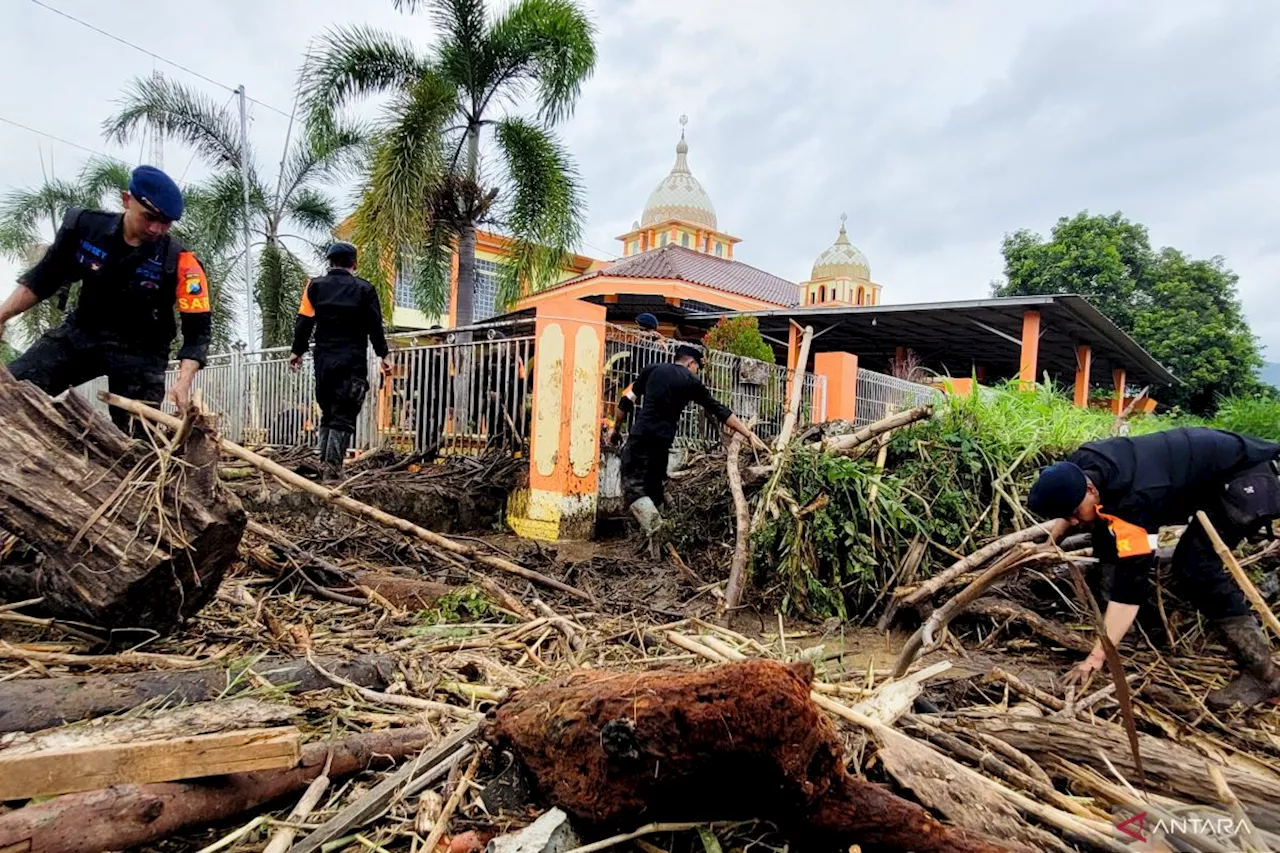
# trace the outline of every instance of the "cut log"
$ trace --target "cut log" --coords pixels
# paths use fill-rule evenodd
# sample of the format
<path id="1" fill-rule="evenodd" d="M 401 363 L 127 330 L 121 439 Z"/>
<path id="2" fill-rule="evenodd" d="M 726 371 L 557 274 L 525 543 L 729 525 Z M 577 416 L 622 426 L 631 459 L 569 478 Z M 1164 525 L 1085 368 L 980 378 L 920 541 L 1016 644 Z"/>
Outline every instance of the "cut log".
<path id="1" fill-rule="evenodd" d="M 222 732 L 209 734 L 58 749 L 23 750 L 13 754 L 8 750 L 0 751 L 0 801 L 18 800 L 104 788 L 127 783 L 140 784 L 291 767 L 299 758 L 300 732 L 292 726 Z"/>
<path id="2" fill-rule="evenodd" d="M 305 745 L 297 768 L 239 773 L 206 782 L 172 782 L 141 785 L 121 785 L 98 791 L 67 795 L 0 815 L 0 850 L 19 850 L 31 853 L 98 853 L 105 850 L 121 850 L 159 840 L 187 827 L 221 821 L 308 786 L 323 771 L 332 750 L 328 775 L 335 779 L 372 767 L 386 768 L 388 761 L 397 761 L 420 750 L 436 736 L 429 729 L 412 728 L 356 735 L 338 742 L 316 742 Z"/>
<path id="3" fill-rule="evenodd" d="M 41 679 L 11 680 L 0 684 L 0 732 L 35 731 L 85 719 L 129 710 L 149 700 L 165 699 L 174 703 L 211 701 L 221 696 L 235 683 L 250 688 L 253 683 L 244 677 L 244 669 L 215 669 L 61 677 Z M 263 658 L 251 664 L 253 672 L 290 693 L 298 693 L 330 688 L 332 683 L 304 659 Z M 325 670 L 362 686 L 384 688 L 396 670 L 394 658 L 383 655 L 364 655 L 353 659 L 317 658 Z"/>
<path id="4" fill-rule="evenodd" d="M 54 616 L 112 629 L 138 628 L 167 634 L 209 602 L 237 553 L 246 518 L 239 500 L 222 488 L 217 479 L 218 441 L 209 416 L 190 414 L 173 453 L 131 441 L 73 391 L 53 400 L 31 384 L 14 380 L 7 370 L 0 370 L 0 490 L 0 526 L 37 549 L 44 557 L 36 566 L 0 569 L 0 600 L 15 601 L 41 596 L 43 610 Z"/>
<path id="5" fill-rule="evenodd" d="M 899 851 L 997 851 L 1003 847 L 940 823 L 920 807 L 845 772 L 842 745 L 831 722 L 808 696 L 812 665 L 753 660 L 696 671 L 668 670 L 640 673 L 581 671 L 518 693 L 500 707 L 488 736 L 500 748 L 511 749 L 531 772 L 544 796 L 580 821 L 601 828 L 632 828 L 641 816 L 647 821 L 759 818 L 778 821 L 799 838 L 845 847 L 858 843 Z"/>

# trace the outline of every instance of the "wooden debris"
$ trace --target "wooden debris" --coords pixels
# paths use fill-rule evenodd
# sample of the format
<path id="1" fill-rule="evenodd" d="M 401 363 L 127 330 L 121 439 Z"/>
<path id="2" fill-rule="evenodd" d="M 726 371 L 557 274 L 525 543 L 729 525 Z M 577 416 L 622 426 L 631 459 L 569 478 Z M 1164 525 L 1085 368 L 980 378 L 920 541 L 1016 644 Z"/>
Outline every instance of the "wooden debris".
<path id="1" fill-rule="evenodd" d="M 789 444 L 796 425 L 804 389 L 803 374 L 807 366 L 810 349 L 814 335 L 813 326 L 805 326 L 802 332 L 798 357 L 795 365 L 790 365 L 791 375 L 789 404 L 774 447 L 780 451 Z"/>
<path id="2" fill-rule="evenodd" d="M 398 760 L 421 749 L 434 735 L 427 729 L 400 729 L 356 735 L 334 743 L 318 742 L 304 746 L 298 767 L 233 774 L 213 785 L 202 782 L 171 782 L 140 785 L 121 785 L 103 790 L 65 795 L 0 815 L 0 850 L 22 850 L 31 853 L 100 853 L 105 850 L 122 850 L 164 838 L 185 827 L 221 821 L 305 787 L 322 772 L 332 752 L 329 775 L 336 778 Z"/>
<path id="3" fill-rule="evenodd" d="M 12 750 L 0 750 L 0 801 L 17 800 L 91 790 L 127 783 L 138 784 L 292 767 L 299 757 L 299 732 L 295 727 L 283 727 L 230 731 L 184 737 L 124 741 L 72 748 Z"/>
<path id="4" fill-rule="evenodd" d="M 1262 622 L 1276 637 L 1280 638 L 1280 621 L 1245 572 L 1204 511 L 1197 511 L 1196 517 L 1208 536 L 1217 554 L 1250 603 Z"/>
<path id="5" fill-rule="evenodd" d="M 978 568 L 988 561 L 1021 543 L 1033 541 L 1049 536 L 1052 542 L 1061 534 L 1053 532 L 1066 529 L 1058 522 L 1045 522 L 1040 524 L 1014 532 L 992 542 L 953 564 L 946 569 L 935 574 L 909 594 L 902 598 L 901 605 L 916 607 L 929 599 L 949 583 L 955 577 Z"/>
<path id="6" fill-rule="evenodd" d="M 218 445 L 211 420 L 191 410 L 185 422 L 172 417 L 180 438 L 172 446 L 144 448 L 143 442 L 133 443 L 73 391 L 53 400 L 31 384 L 17 381 L 0 367 L 0 426 L 5 436 L 0 455 L 0 527 L 36 547 L 44 557 L 35 565 L 0 566 L 0 599 L 14 601 L 39 597 L 46 614 L 110 629 L 141 629 L 168 634 L 211 600 L 236 554 L 245 523 L 244 508 L 217 482 Z"/>
<path id="7" fill-rule="evenodd" d="M 749 563 L 751 524 L 748 504 L 743 491 L 739 459 L 744 440 L 740 434 L 735 434 L 730 442 L 727 457 L 727 475 L 730 490 L 732 494 L 736 523 L 736 539 L 724 598 L 719 606 L 722 613 L 733 610 L 739 607 L 746 582 Z"/>

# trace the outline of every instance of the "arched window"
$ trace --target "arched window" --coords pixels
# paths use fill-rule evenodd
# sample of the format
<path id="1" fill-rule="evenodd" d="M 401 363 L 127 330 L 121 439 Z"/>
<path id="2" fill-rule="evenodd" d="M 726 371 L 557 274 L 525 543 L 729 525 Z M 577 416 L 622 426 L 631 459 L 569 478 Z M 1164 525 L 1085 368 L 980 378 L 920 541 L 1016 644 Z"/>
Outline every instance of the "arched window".
<path id="1" fill-rule="evenodd" d="M 859 286 L 856 293 L 856 305 L 864 305 L 864 289 L 860 286 Z"/>
<path id="2" fill-rule="evenodd" d="M 669 234 L 663 233 L 660 237 L 659 245 L 662 247 L 666 246 L 668 244 Z"/>
<path id="3" fill-rule="evenodd" d="M 819 289 L 819 296 L 818 301 L 822 303 L 826 303 L 826 289 L 825 285 L 821 285 Z"/>
<path id="4" fill-rule="evenodd" d="M 688 233 L 682 233 L 681 238 L 681 245 L 687 248 L 690 244 L 690 238 Z"/>

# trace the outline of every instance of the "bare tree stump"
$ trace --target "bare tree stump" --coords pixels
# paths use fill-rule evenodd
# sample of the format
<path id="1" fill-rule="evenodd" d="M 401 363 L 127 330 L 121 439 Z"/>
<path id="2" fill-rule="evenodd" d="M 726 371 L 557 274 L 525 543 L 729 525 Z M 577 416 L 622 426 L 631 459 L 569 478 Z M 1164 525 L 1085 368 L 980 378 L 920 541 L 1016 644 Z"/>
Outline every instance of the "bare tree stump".
<path id="1" fill-rule="evenodd" d="M 238 500 L 222 488 L 217 479 L 218 441 L 208 416 L 194 415 L 172 452 L 131 441 L 72 391 L 53 400 L 31 384 L 16 382 L 6 370 L 0 371 L 0 487 L 0 526 L 36 548 L 44 558 L 34 567 L 0 567 L 0 599 L 13 601 L 42 596 L 44 609 L 56 617 L 83 621 L 110 629 L 139 628 L 168 633 L 212 599 L 226 569 L 236 557 L 246 517 Z"/>
<path id="2" fill-rule="evenodd" d="M 846 847 L 856 843 L 876 845 L 875 849 L 909 851 L 999 851 L 1003 848 L 940 823 L 921 807 L 845 772 L 842 746 L 832 723 L 809 698 L 812 665 L 756 660 L 694 671 L 670 670 L 630 674 L 584 670 L 516 694 L 499 708 L 489 738 L 521 759 L 551 802 L 597 828 L 632 827 L 636 821 L 701 820 L 760 818 L 779 821 L 798 837 Z"/>

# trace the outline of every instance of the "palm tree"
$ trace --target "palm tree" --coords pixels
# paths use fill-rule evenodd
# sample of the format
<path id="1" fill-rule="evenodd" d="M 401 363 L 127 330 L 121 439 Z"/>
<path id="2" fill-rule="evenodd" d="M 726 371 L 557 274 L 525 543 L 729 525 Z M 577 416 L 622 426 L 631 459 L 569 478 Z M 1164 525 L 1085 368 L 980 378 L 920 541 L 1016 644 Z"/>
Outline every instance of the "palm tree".
<path id="1" fill-rule="evenodd" d="M 25 268 L 37 262 L 51 242 L 69 207 L 114 211 L 120 208 L 120 193 L 128 189 L 131 167 L 116 160 L 95 157 L 89 160 L 75 180 L 51 178 L 36 188 L 11 190 L 0 199 L 0 251 Z M 213 191 L 208 187 L 197 185 L 183 190 L 188 209 L 174 229 L 175 236 L 199 257 L 209 279 L 213 322 L 212 350 L 221 351 L 228 349 L 234 322 L 232 308 L 225 296 L 227 242 L 218 239 L 215 226 L 217 212 L 207 202 Z M 22 316 L 20 323 L 21 336 L 28 343 L 62 322 L 65 312 L 56 298 L 43 301 Z M 71 287 L 69 303 L 73 304 L 78 284 Z"/>
<path id="2" fill-rule="evenodd" d="M 592 24 L 572 0 L 518 0 L 496 17 L 487 16 L 485 0 L 395 0 L 396 8 L 411 11 L 425 6 L 439 27 L 440 43 L 423 54 L 404 40 L 360 26 L 331 31 L 304 71 L 304 103 L 309 133 L 330 136 L 338 110 L 357 98 L 385 92 L 393 95 L 375 137 L 366 190 L 353 217 L 353 239 L 362 251 L 362 272 L 389 299 L 397 274 L 412 274 L 419 306 L 428 313 L 441 313 L 448 305 L 451 252 L 458 252 L 457 325 L 472 323 L 475 292 L 475 243 L 477 226 L 490 226 L 512 237 L 512 251 L 500 274 L 498 303 L 509 304 L 527 287 L 533 290 L 553 281 L 565 255 L 580 239 L 583 213 L 576 169 L 550 128 L 570 114 L 596 59 Z M 511 115 L 510 108 L 531 99 L 534 119 Z"/>
<path id="3" fill-rule="evenodd" d="M 237 246 L 244 220 L 244 197 L 241 173 L 242 163 L 248 168 L 250 225 L 258 252 L 255 277 L 251 291 L 261 317 L 261 345 L 265 347 L 288 345 L 292 335 L 293 320 L 308 271 L 319 259 L 338 218 L 331 197 L 320 188 L 331 183 L 362 144 L 359 128 L 331 125 L 326 132 L 310 133 L 287 144 L 273 187 L 267 183 L 254 163 L 252 147 L 244 151 L 237 118 L 228 110 L 201 93 L 159 75 L 134 79 L 127 90 L 120 111 L 103 125 L 107 137 L 126 144 L 147 126 L 191 146 L 213 171 L 206 193 L 197 203 L 209 212 L 207 239 L 221 247 Z M 242 275 L 243 245 L 228 260 L 229 276 Z"/>

